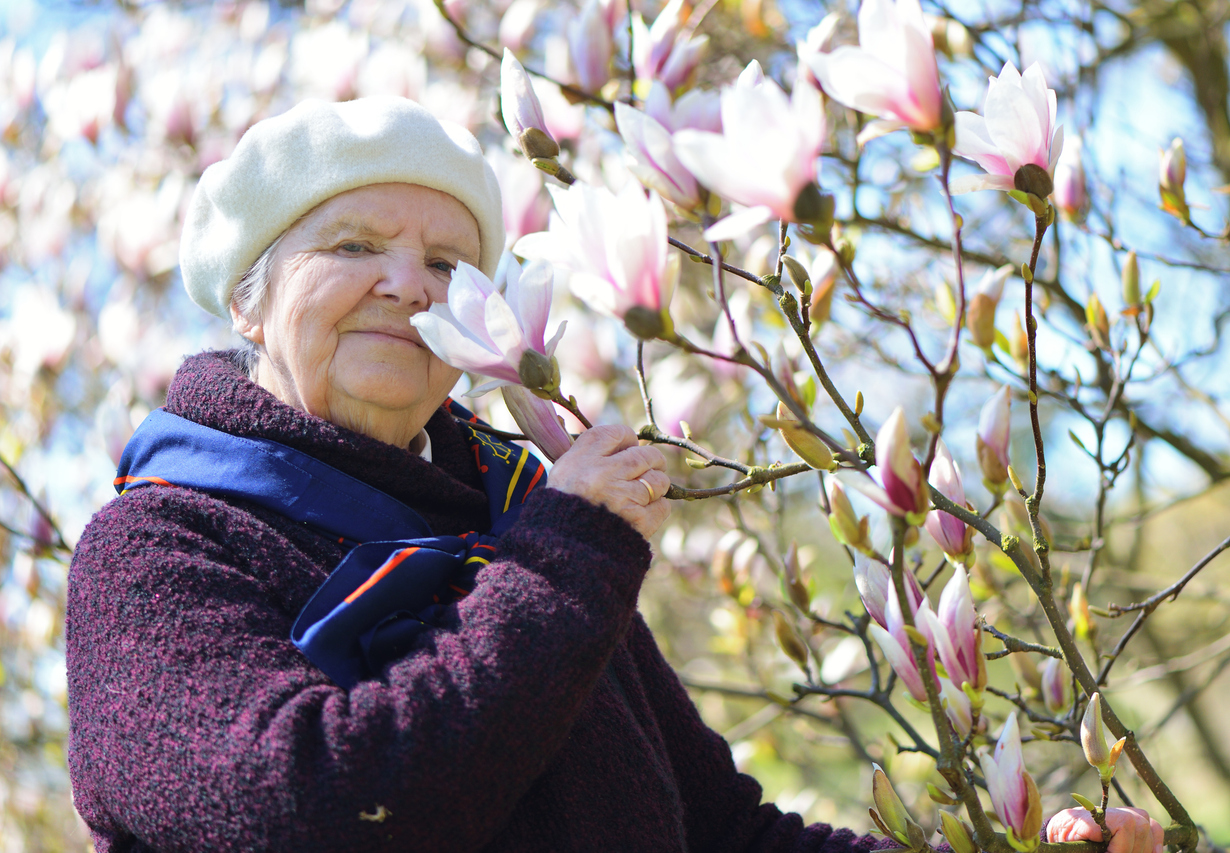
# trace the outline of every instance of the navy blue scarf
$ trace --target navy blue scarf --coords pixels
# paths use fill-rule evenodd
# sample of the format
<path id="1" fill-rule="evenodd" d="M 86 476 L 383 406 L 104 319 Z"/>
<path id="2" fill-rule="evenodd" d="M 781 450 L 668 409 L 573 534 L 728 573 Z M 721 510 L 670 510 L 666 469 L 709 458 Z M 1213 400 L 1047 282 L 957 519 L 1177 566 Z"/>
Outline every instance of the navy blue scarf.
<path id="1" fill-rule="evenodd" d="M 487 531 L 436 537 L 419 514 L 393 497 L 291 447 L 266 439 L 240 437 L 206 427 L 159 409 L 146 418 L 125 447 L 114 484 L 119 493 L 150 484 L 190 488 L 223 497 L 245 499 L 335 537 L 350 550 L 298 616 L 290 636 L 295 645 L 337 684 L 348 689 L 364 679 L 379 678 L 386 666 L 406 655 L 418 633 L 433 625 L 446 606 L 472 590 L 476 573 L 494 556 L 496 539 L 514 524 L 530 491 L 546 484 L 545 466 L 525 449 L 505 443 L 469 424 L 480 423 L 474 415 L 450 399 L 445 408 L 461 420 L 477 461 L 489 503 L 491 526 Z"/>

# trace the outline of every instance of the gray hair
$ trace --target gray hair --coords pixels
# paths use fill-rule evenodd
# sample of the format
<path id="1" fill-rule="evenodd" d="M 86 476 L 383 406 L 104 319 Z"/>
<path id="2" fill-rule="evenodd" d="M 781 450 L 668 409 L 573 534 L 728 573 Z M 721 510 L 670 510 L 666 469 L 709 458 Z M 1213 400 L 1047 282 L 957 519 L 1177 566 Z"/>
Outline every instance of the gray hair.
<path id="1" fill-rule="evenodd" d="M 251 320 L 260 320 L 268 297 L 273 267 L 273 259 L 280 244 L 290 230 L 289 228 L 272 242 L 243 274 L 232 292 L 231 300 L 239 314 Z M 254 382 L 262 351 L 261 345 L 243 337 L 234 357 L 235 364 Z"/>

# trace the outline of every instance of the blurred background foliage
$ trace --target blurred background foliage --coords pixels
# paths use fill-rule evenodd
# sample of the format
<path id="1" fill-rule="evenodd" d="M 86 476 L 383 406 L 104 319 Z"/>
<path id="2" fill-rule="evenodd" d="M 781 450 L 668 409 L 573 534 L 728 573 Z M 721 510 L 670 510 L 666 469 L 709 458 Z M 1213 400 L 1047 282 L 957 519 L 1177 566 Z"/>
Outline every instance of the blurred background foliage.
<path id="1" fill-rule="evenodd" d="M 0 744 L 0 852 L 86 850 L 89 836 L 72 809 L 65 765 L 64 584 L 71 548 L 91 513 L 110 497 L 115 460 L 135 425 L 158 404 L 183 354 L 233 345 L 229 330 L 190 303 L 177 280 L 177 241 L 185 205 L 203 168 L 227 155 L 247 126 L 308 96 L 335 99 L 390 93 L 414 98 L 479 135 L 501 177 L 510 236 L 543 229 L 548 208 L 542 177 L 515 153 L 497 118 L 498 61 L 464 44 L 431 0 L 310 0 L 305 7 L 261 2 L 74 4 L 11 0 L 0 8 L 0 378 Z M 1055 532 L 1058 593 L 1066 600 L 1083 574 L 1094 606 L 1139 600 L 1173 582 L 1229 534 L 1230 373 L 1222 331 L 1230 306 L 1230 256 L 1223 238 L 1230 152 L 1226 0 L 924 2 L 944 42 L 940 68 L 958 109 L 980 108 L 986 80 L 1006 62 L 1043 64 L 1069 138 L 1083 138 L 1091 209 L 1083 224 L 1059 224 L 1041 256 L 1039 353 L 1052 484 L 1044 513 Z M 884 764 L 921 821 L 935 823 L 924 792 L 935 771 L 881 709 L 855 698 L 783 702 L 803 675 L 774 642 L 771 608 L 788 610 L 809 641 L 818 682 L 866 689 L 868 658 L 862 642 L 792 609 L 780 579 L 785 554 L 795 542 L 814 615 L 839 622 L 862 614 L 846 554 L 818 509 L 818 476 L 808 474 L 755 494 L 679 505 L 657 540 L 657 560 L 642 594 L 642 609 L 710 724 L 730 740 L 738 765 L 762 781 L 769 799 L 806 817 L 868 831 L 869 760 Z M 1117 662 L 1106 688 L 1169 783 L 1205 830 L 1208 847 L 1230 844 L 1230 599 L 1227 561 L 1214 561 L 1174 603 L 1162 606 Z M 909 315 L 924 346 L 936 352 L 945 333 L 943 288 L 953 280 L 945 220 L 928 166 L 902 133 L 856 148 L 857 116 L 833 105 L 820 182 L 837 196 L 838 231 L 858 247 L 857 265 L 875 300 Z M 659 425 L 677 435 L 685 428 L 720 454 L 758 465 L 794 458 L 777 437 L 754 420 L 774 404 L 743 370 L 686 360 L 663 344 L 648 344 L 645 358 Z M 726 84 L 754 57 L 787 86 L 795 73 L 795 43 L 828 12 L 844 12 L 837 41 L 854 40 L 854 6 L 793 0 L 705 0 L 689 24 L 712 40 L 696 85 Z M 930 390 L 901 331 L 873 321 L 837 287 L 830 318 L 813 335 L 842 393 L 863 392 L 870 424 L 902 404 L 916 425 L 930 404 Z M 625 331 L 580 309 L 560 288 L 555 316 L 571 320 L 560 350 L 565 388 L 592 417 L 639 426 L 645 419 L 633 371 L 635 347 Z M 544 0 L 446 0 L 443 8 L 481 44 L 513 48 L 527 65 L 568 78 L 567 25 L 578 9 Z M 1161 281 L 1150 341 L 1123 396 L 1102 415 L 1118 374 L 1114 359 L 1089 342 L 1083 307 L 1098 292 L 1117 323 L 1119 270 L 1126 249 L 1137 250 L 1145 284 Z M 962 370 L 950 396 L 946 441 L 967 472 L 976 471 L 973 431 L 980 405 L 998 385 L 1021 374 L 1010 347 L 1024 283 L 1010 280 L 998 320 L 1006 348 L 962 348 Z M 618 187 L 630 179 L 606 111 L 571 104 L 547 83 L 539 91 L 568 166 L 584 181 Z M 968 275 L 1028 257 L 1029 216 L 995 193 L 961 199 Z M 980 539 L 972 579 L 979 610 L 993 626 L 1046 643 L 1046 627 L 1019 576 Z M 1034 743 L 1025 752 L 1051 810 L 1069 805 L 1066 792 L 1090 787 L 1088 769 L 1070 744 Z M 766 291 L 732 284 L 732 310 L 744 331 L 783 363 L 799 354 Z M 726 345 L 705 269 L 687 263 L 671 312 L 692 340 Z M 1157 155 L 1178 135 L 1188 146 L 1187 198 L 1205 235 L 1157 209 Z M 991 684 L 1031 702 L 1039 661 L 1019 653 L 991 664 Z M 770 272 L 778 241 L 768 230 L 731 246 L 732 261 L 759 274 Z M 1084 649 L 1107 651 L 1128 623 L 1094 616 Z M 728 482 L 717 471 L 694 471 L 669 449 L 674 481 L 698 488 Z M 1013 453 L 1018 471 L 1033 471 L 1025 406 L 1017 406 Z M 908 556 L 924 580 L 945 564 L 925 534 Z M 1124 472 L 1112 476 L 1074 441 L 1111 459 L 1134 440 Z M 513 424 L 494 395 L 477 406 L 498 427 Z M 812 417 L 839 436 L 843 423 L 821 398 Z M 1129 773 L 1120 773 L 1129 796 L 1163 815 Z M 656 0 L 633 0 L 628 4 L 652 20 Z M 921 727 L 925 715 L 902 702 L 902 717 Z M 974 505 L 987 506 L 988 495 L 967 481 Z M 994 731 L 1010 706 L 988 706 Z M 697 244 L 697 231 L 681 221 L 676 235 Z"/>

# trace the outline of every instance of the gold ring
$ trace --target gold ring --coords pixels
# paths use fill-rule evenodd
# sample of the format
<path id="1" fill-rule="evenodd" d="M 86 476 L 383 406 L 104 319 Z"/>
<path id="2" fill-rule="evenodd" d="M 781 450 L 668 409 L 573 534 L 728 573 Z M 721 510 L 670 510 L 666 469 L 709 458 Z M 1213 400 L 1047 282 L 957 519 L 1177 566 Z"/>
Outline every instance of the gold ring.
<path id="1" fill-rule="evenodd" d="M 657 498 L 651 485 L 643 478 L 638 478 L 638 482 L 645 486 L 649 494 L 649 503 L 654 502 Z"/>

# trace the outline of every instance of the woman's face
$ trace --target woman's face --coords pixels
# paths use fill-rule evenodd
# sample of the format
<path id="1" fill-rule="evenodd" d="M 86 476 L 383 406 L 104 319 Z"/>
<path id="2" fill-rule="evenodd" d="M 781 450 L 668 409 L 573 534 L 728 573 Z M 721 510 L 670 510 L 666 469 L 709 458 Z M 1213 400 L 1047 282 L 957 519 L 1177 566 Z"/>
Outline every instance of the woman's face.
<path id="1" fill-rule="evenodd" d="M 457 382 L 461 372 L 446 365 L 427 349 L 408 318 L 446 297 L 452 271 L 460 260 L 477 266 L 480 250 L 479 225 L 464 205 L 448 194 L 416 185 L 392 183 L 364 186 L 330 198 L 288 231 L 275 253 L 269 293 L 259 322 L 236 317 L 236 328 L 265 349 L 256 380 L 285 403 L 343 426 L 399 446 L 407 446 Z"/>

